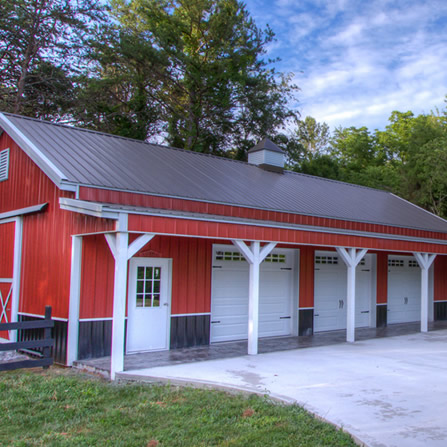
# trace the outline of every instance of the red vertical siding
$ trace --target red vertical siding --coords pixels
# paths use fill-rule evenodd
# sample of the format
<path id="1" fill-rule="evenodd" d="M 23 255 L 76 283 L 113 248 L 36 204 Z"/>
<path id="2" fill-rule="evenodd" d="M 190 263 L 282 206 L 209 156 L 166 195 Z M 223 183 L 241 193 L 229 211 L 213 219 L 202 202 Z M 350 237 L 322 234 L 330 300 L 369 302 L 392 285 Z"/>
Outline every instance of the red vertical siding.
<path id="1" fill-rule="evenodd" d="M 299 284 L 299 308 L 314 307 L 314 273 L 315 269 L 314 264 L 314 257 L 315 249 L 312 247 L 302 247 L 300 250 L 300 261 Z"/>
<path id="2" fill-rule="evenodd" d="M 434 263 L 434 300 L 437 301 L 447 300 L 447 256 L 436 256 Z"/>
<path id="3" fill-rule="evenodd" d="M 378 252 L 377 255 L 377 304 L 387 304 L 388 284 L 388 257 L 387 253 L 382 252 Z"/>
<path id="4" fill-rule="evenodd" d="M 53 316 L 61 318 L 68 318 L 68 308 L 71 254 L 71 234 L 96 231 L 114 228 L 114 222 L 81 215 L 61 210 L 59 206 L 59 197 L 73 197 L 73 193 L 60 191 L 55 185 L 15 143 L 7 134 L 3 133 L 0 139 L 0 150 L 10 148 L 10 167 L 8 180 L 0 182 L 0 212 L 12 210 L 47 202 L 49 207 L 42 212 L 31 215 L 24 216 L 23 229 L 21 290 L 19 308 L 20 312 L 42 315 L 46 304 L 53 306 Z M 2 245 L 4 240 L 0 239 Z"/>
<path id="5" fill-rule="evenodd" d="M 8 223 L 0 224 L 0 278 L 12 278 L 13 272 L 14 243 L 15 224 L 13 221 Z"/>
<path id="6" fill-rule="evenodd" d="M 92 318 L 111 317 L 113 312 L 114 269 L 114 259 L 107 244 L 104 235 L 83 237 L 82 256 L 81 289 L 80 312 L 80 318 Z"/>
<path id="7" fill-rule="evenodd" d="M 158 254 L 159 257 L 172 258 L 172 303 L 171 314 L 196 313 L 201 313 L 210 312 L 212 248 L 213 240 L 175 237 L 157 236 L 136 255 L 139 256 L 149 257 Z"/>
<path id="8" fill-rule="evenodd" d="M 210 312 L 212 240 L 162 236 L 157 236 L 138 253 L 136 257 L 159 257 L 172 259 L 172 299 L 171 314 L 177 314 Z M 113 258 L 103 236 L 85 237 L 83 245 L 83 258 L 81 292 L 80 318 L 107 318 L 112 317 L 114 263 Z M 134 240 L 137 236 L 131 234 L 130 241 Z"/>
<path id="9" fill-rule="evenodd" d="M 424 252 L 446 254 L 447 250 L 447 245 L 441 244 L 375 238 L 361 236 L 320 233 L 303 230 L 281 229 L 274 229 L 263 227 L 261 223 L 258 227 L 232 223 L 225 223 L 182 219 L 178 218 L 136 215 L 129 215 L 129 231 L 143 231 L 164 234 L 198 236 L 220 239 L 242 239 L 268 241 L 272 239 L 277 242 L 301 245 L 358 247 L 376 250 L 411 252 Z"/>

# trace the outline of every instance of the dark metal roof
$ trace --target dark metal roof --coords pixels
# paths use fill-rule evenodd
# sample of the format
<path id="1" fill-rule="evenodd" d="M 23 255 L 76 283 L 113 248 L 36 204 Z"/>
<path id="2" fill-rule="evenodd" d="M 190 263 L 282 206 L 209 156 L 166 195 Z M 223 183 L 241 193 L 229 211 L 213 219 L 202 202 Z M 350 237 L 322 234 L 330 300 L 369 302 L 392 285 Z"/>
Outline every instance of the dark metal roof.
<path id="1" fill-rule="evenodd" d="M 263 150 L 268 150 L 274 152 L 278 152 L 284 155 L 284 151 L 281 149 L 269 139 L 265 138 L 262 140 L 247 152 L 251 153 Z"/>
<path id="2" fill-rule="evenodd" d="M 172 148 L 22 117 L 0 112 L 0 124 L 14 139 L 14 133 L 40 153 L 38 164 L 47 159 L 66 181 L 78 184 L 155 194 L 165 196 L 316 216 L 426 230 L 447 233 L 447 221 L 440 218 L 388 192 L 302 174 L 286 171 L 282 174 L 266 171 L 248 163 Z"/>

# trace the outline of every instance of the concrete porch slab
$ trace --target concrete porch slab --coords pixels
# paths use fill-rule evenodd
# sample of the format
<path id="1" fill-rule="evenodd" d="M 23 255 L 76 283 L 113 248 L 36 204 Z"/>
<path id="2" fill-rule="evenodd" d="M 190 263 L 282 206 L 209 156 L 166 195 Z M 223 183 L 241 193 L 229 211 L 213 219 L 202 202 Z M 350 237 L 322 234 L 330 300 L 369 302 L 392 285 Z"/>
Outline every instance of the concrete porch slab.
<path id="1" fill-rule="evenodd" d="M 447 330 L 439 330 L 425 334 L 421 333 L 360 341 L 354 344 L 342 344 L 224 359 L 127 371 L 119 374 L 119 379 L 180 383 L 201 386 L 221 387 L 264 394 L 290 402 L 296 402 L 315 414 L 343 428 L 370 447 L 445 447 L 447 443 L 447 425 L 445 415 L 445 407 L 447 400 Z"/>
<path id="2" fill-rule="evenodd" d="M 153 367 L 197 362 L 242 356 L 247 355 L 247 341 L 243 340 L 179 349 L 174 349 L 166 351 L 147 352 L 125 355 L 124 364 L 125 371 Z M 328 346 L 346 342 L 346 330 L 317 333 L 311 336 L 262 338 L 259 341 L 259 353 L 265 353 L 323 346 Z M 388 337 L 399 335 L 407 335 L 420 332 L 420 323 L 405 323 L 401 324 L 395 324 L 380 328 L 356 328 L 356 340 L 360 341 L 373 338 Z M 111 357 L 79 360 L 73 365 L 77 368 L 89 370 L 109 377 Z M 447 321 L 438 321 L 430 323 L 430 330 L 447 329 Z"/>

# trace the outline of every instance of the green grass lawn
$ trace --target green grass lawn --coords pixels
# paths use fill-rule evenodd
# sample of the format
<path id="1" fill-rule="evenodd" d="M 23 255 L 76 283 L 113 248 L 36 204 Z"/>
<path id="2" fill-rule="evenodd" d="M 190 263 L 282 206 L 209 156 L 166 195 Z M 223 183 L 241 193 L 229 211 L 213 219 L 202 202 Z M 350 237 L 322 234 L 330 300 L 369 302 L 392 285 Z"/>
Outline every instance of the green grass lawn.
<path id="1" fill-rule="evenodd" d="M 0 446 L 127 446 L 149 447 L 228 446 L 267 447 L 331 446 L 355 446 L 349 435 L 316 419 L 299 407 L 274 404 L 266 398 L 256 396 L 236 395 L 215 391 L 140 384 L 114 384 L 67 369 L 53 368 L 45 371 L 41 369 L 0 373 Z"/>

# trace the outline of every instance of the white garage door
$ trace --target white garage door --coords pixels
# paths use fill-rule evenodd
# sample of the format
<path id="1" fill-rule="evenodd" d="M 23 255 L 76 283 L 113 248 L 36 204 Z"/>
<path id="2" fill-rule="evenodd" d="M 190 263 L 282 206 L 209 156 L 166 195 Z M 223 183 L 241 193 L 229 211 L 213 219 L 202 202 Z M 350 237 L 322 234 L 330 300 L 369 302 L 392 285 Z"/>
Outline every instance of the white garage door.
<path id="1" fill-rule="evenodd" d="M 315 280 L 314 303 L 314 332 L 345 329 L 347 325 L 347 268 L 343 261 L 336 252 L 315 252 Z M 372 255 L 366 255 L 357 267 L 356 274 L 356 327 L 364 327 L 370 325 L 370 317 L 372 289 Z"/>
<path id="2" fill-rule="evenodd" d="M 249 267 L 247 262 L 236 248 L 227 245 L 223 246 L 214 246 L 213 259 L 211 310 L 211 342 L 215 342 L 244 339 L 248 338 L 248 297 Z M 291 335 L 292 331 L 294 315 L 293 306 L 294 251 L 279 249 L 272 252 L 261 265 L 260 282 L 259 337 Z"/>
<path id="3" fill-rule="evenodd" d="M 420 295 L 421 289 L 421 272 L 418 263 L 414 257 L 404 256 L 389 256 L 388 261 L 388 312 L 387 316 L 388 324 L 397 323 L 420 321 L 421 303 Z"/>

